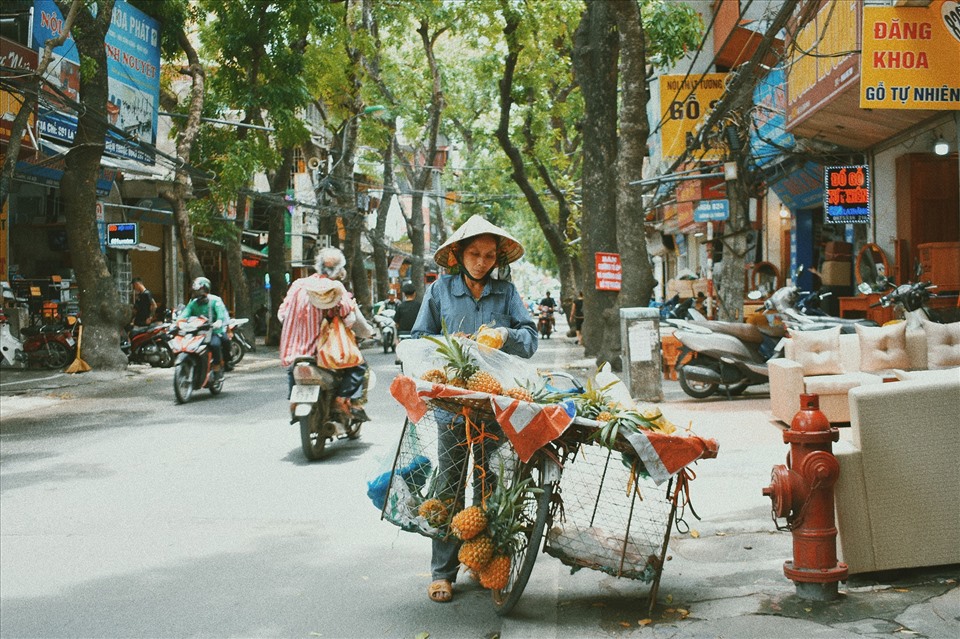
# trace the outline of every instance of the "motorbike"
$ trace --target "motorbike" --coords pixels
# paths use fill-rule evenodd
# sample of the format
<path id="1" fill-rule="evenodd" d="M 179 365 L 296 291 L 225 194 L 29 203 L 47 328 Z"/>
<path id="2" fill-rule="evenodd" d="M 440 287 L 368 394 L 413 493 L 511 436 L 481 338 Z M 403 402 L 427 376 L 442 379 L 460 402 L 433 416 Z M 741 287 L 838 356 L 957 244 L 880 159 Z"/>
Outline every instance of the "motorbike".
<path id="1" fill-rule="evenodd" d="M 385 354 L 392 351 L 396 352 L 396 347 L 397 327 L 394 319 L 395 313 L 395 309 L 382 309 L 373 318 L 373 322 L 378 328 L 380 332 L 380 342 Z"/>
<path id="2" fill-rule="evenodd" d="M 192 317 L 179 320 L 170 330 L 171 338 L 169 344 L 175 358 L 173 383 L 176 400 L 179 405 L 189 401 L 194 391 L 206 388 L 214 395 L 218 395 L 222 390 L 224 380 L 222 376 L 214 375 L 212 369 L 212 352 L 209 347 L 214 326 L 205 317 Z"/>
<path id="3" fill-rule="evenodd" d="M 742 394 L 749 386 L 765 384 L 769 381 L 767 362 L 782 354 L 782 340 L 787 333 L 783 326 L 759 326 L 752 324 L 706 320 L 687 321 L 681 320 L 669 320 L 680 329 L 673 333 L 682 346 L 677 362 L 678 381 L 686 394 L 697 399 L 704 399 L 716 393 L 722 386 L 728 398 Z"/>
<path id="4" fill-rule="evenodd" d="M 828 315 L 820 309 L 820 301 L 831 294 L 829 291 L 800 291 L 795 285 L 789 285 L 778 288 L 764 303 L 765 310 L 776 312 L 790 331 L 820 330 L 840 326 L 842 333 L 855 333 L 855 326 L 877 326 L 877 322 L 863 318 L 841 318 Z"/>
<path id="5" fill-rule="evenodd" d="M 543 339 L 549 339 L 554 327 L 554 308 L 546 305 L 541 305 L 539 308 L 538 330 L 540 335 Z"/>
<path id="6" fill-rule="evenodd" d="M 917 329 L 922 328 L 922 319 L 937 323 L 949 323 L 960 321 L 960 309 L 931 309 L 928 303 L 931 297 L 937 296 L 932 290 L 938 288 L 929 281 L 919 281 L 914 283 L 908 283 L 897 286 L 894 290 L 884 295 L 870 307 L 884 306 L 883 307 L 895 306 L 906 321 L 908 329 Z"/>
<path id="7" fill-rule="evenodd" d="M 13 335 L 5 314 L 0 309 L 0 366 L 24 368 L 30 365 L 42 366 L 51 370 L 61 369 L 67 366 L 75 355 L 76 345 L 74 330 L 80 320 L 74 316 L 69 316 L 64 324 L 53 324 L 36 327 L 26 327 L 20 330 L 23 340 Z"/>
<path id="8" fill-rule="evenodd" d="M 247 340 L 241 328 L 250 321 L 248 318 L 233 318 L 228 321 L 225 326 L 225 334 L 227 338 L 224 342 L 224 352 L 223 357 L 225 370 L 232 371 L 235 367 L 244 357 L 247 351 L 251 351 L 255 350 L 254 345 Z"/>
<path id="9" fill-rule="evenodd" d="M 369 420 L 363 410 L 354 408 L 348 416 L 336 409 L 336 394 L 343 372 L 319 367 L 314 356 L 299 356 L 294 359 L 293 366 L 294 385 L 290 393 L 291 413 L 291 423 L 299 424 L 303 455 L 310 461 L 316 461 L 324 455 L 327 442 L 337 439 L 353 440 L 359 437 L 362 423 Z M 368 368 L 364 395 L 375 385 L 375 376 Z"/>
<path id="10" fill-rule="evenodd" d="M 121 350 L 127 354 L 129 363 L 134 364 L 147 364 L 155 368 L 168 368 L 174 365 L 174 355 L 169 344 L 170 338 L 169 331 L 171 324 L 167 323 L 154 323 L 144 327 L 133 327 L 126 332 L 124 341 L 121 345 Z"/>

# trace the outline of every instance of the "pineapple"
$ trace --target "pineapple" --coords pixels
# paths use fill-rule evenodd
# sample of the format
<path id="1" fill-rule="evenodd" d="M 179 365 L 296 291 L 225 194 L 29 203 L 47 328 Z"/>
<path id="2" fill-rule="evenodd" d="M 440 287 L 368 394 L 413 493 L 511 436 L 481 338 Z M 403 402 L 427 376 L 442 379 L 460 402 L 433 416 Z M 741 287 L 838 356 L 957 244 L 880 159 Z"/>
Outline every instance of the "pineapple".
<path id="1" fill-rule="evenodd" d="M 441 369 L 434 368 L 427 371 L 422 375 L 421 379 L 428 382 L 436 384 L 447 384 L 447 377 L 445 372 Z"/>
<path id="2" fill-rule="evenodd" d="M 480 534 L 486 529 L 488 522 L 487 518 L 482 508 L 478 506 L 471 506 L 457 513 L 453 518 L 450 525 L 451 531 L 460 539 L 464 541 L 470 540 Z"/>
<path id="3" fill-rule="evenodd" d="M 511 558 L 507 555 L 500 555 L 493 557 L 479 572 L 480 583 L 483 587 L 494 590 L 502 590 L 508 585 L 511 567 Z"/>
<path id="4" fill-rule="evenodd" d="M 502 395 L 528 402 L 534 402 L 534 397 L 530 390 L 520 386 L 516 386 L 505 390 Z"/>
<path id="5" fill-rule="evenodd" d="M 436 498 L 432 498 L 423 502 L 418 509 L 418 514 L 425 519 L 431 526 L 436 527 L 440 526 L 447 521 L 449 514 L 447 507 L 442 501 Z"/>
<path id="6" fill-rule="evenodd" d="M 468 390 L 493 394 L 500 394 L 502 390 L 502 386 L 491 374 L 484 371 L 478 371 L 468 378 L 466 387 Z"/>
<path id="7" fill-rule="evenodd" d="M 613 419 L 614 415 L 610 412 L 605 410 L 600 412 L 595 418 L 596 421 L 607 422 Z"/>
<path id="8" fill-rule="evenodd" d="M 466 387 L 466 381 L 479 370 L 475 359 L 464 348 L 456 336 L 451 336 L 447 331 L 444 323 L 442 337 L 428 336 L 424 338 L 438 345 L 437 352 L 447 363 L 446 368 L 449 374 L 447 383 L 455 386 Z M 462 380 L 463 384 L 454 383 L 458 380 Z"/>
<path id="9" fill-rule="evenodd" d="M 490 561 L 493 555 L 494 548 L 492 540 L 489 536 L 481 534 L 462 544 L 458 553 L 458 560 L 469 569 L 476 572 L 480 572 Z"/>

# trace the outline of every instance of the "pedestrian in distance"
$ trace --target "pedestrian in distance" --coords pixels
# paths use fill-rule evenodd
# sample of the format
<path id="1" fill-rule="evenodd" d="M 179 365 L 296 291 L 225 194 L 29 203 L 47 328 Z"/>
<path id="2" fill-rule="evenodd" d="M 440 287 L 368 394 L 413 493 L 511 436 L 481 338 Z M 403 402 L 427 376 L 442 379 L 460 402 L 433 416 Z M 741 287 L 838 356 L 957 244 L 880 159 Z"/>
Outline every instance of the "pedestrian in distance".
<path id="1" fill-rule="evenodd" d="M 416 295 L 416 288 L 413 282 L 408 280 L 402 284 L 401 289 L 403 300 L 397 305 L 396 312 L 394 319 L 396 323 L 398 333 L 410 333 L 418 315 L 422 302 Z"/>
<path id="2" fill-rule="evenodd" d="M 524 254 L 523 246 L 505 231 L 475 214 L 463 224 L 434 254 L 437 265 L 455 272 L 440 277 L 428 289 L 412 332 L 414 338 L 442 334 L 444 325 L 452 332 L 476 333 L 482 325 L 495 328 L 502 338 L 501 351 L 528 359 L 536 352 L 538 343 L 536 326 L 516 288 L 505 277 L 510 265 Z M 468 459 L 466 423 L 463 416 L 438 410 L 438 495 L 459 504 L 466 499 L 460 481 L 466 474 Z M 444 603 L 452 600 L 453 588 L 459 569 L 459 540 L 434 538 L 432 542 L 431 579 L 427 594 L 433 602 Z M 505 438 L 498 424 L 493 419 L 483 423 L 484 431 L 499 439 L 485 438 L 473 446 L 474 458 L 483 461 L 482 479 L 474 481 L 473 503 L 481 503 L 484 495 L 490 494 L 497 480 L 494 470 L 484 466 L 490 454 Z"/>
<path id="3" fill-rule="evenodd" d="M 573 302 L 572 314 L 573 324 L 576 334 L 577 345 L 582 345 L 582 326 L 584 319 L 584 302 L 583 291 L 580 291 L 577 298 Z"/>
<path id="4" fill-rule="evenodd" d="M 134 327 L 147 326 L 151 323 L 157 308 L 157 303 L 152 294 L 145 286 L 141 278 L 136 276 L 131 282 L 132 288 L 135 294 L 133 309 L 133 318 L 132 322 Z"/>

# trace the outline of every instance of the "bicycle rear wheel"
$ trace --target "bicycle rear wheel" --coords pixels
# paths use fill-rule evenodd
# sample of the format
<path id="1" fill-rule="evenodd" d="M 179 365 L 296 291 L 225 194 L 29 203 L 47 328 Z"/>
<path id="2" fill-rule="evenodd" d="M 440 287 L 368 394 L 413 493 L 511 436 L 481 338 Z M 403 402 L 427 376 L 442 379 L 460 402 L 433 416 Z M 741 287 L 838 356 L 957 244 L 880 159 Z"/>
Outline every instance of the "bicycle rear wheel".
<path id="1" fill-rule="evenodd" d="M 522 523 L 522 540 L 511 562 L 511 573 L 506 587 L 500 590 L 493 590 L 492 595 L 496 613 L 501 617 L 510 613 L 519 600 L 527 583 L 540 551 L 547 521 L 553 489 L 553 483 L 546 480 L 546 464 L 551 463 L 542 457 L 537 457 L 520 467 L 510 480 L 513 485 L 527 477 L 532 477 L 534 486 L 542 490 L 540 494 L 531 495 L 525 502 L 519 516 Z"/>

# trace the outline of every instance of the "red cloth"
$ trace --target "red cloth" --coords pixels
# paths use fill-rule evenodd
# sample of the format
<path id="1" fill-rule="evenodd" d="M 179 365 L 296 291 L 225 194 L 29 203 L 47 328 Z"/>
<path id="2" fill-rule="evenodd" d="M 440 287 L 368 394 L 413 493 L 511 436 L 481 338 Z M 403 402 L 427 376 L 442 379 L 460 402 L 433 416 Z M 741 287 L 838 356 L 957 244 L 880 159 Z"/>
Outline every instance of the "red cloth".
<path id="1" fill-rule="evenodd" d="M 470 391 L 456 387 L 430 383 L 402 375 L 393 380 L 389 391 L 405 409 L 411 421 L 418 422 L 428 410 L 427 401 L 431 399 L 456 397 L 489 400 L 496 419 L 522 461 L 528 461 L 537 449 L 561 435 L 574 420 L 561 406 L 530 403 L 502 396 Z M 621 429 L 621 434 L 629 441 L 655 482 L 661 484 L 688 465 L 698 459 L 716 457 L 718 449 L 717 441 L 690 435 L 686 436 L 647 430 L 636 432 Z"/>

